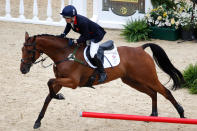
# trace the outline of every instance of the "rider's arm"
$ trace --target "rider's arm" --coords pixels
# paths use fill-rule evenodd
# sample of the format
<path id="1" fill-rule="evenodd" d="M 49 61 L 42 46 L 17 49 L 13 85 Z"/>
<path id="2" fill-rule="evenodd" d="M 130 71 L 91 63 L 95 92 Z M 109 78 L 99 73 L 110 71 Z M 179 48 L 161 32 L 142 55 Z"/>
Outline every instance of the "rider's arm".
<path id="1" fill-rule="evenodd" d="M 71 24 L 68 24 L 68 22 L 65 28 L 64 33 L 65 36 L 69 33 L 71 28 Z"/>

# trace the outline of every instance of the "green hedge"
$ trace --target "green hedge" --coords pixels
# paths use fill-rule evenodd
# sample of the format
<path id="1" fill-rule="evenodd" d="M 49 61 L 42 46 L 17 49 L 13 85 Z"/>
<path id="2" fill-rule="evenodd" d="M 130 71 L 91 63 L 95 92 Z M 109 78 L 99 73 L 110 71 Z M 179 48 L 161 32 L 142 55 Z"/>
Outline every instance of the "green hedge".
<path id="1" fill-rule="evenodd" d="M 152 30 L 150 30 L 148 25 L 145 20 L 141 19 L 143 20 L 138 19 L 140 20 L 134 20 L 128 21 L 126 25 L 124 25 L 124 29 L 122 31 L 121 35 L 125 37 L 125 39 L 129 42 L 135 42 L 145 40 L 149 40 L 149 32 Z"/>
<path id="2" fill-rule="evenodd" d="M 183 74 L 185 81 L 185 85 L 184 83 L 183 87 L 188 88 L 189 88 L 190 93 L 195 94 L 197 94 L 197 62 L 195 65 L 191 64 L 184 70 Z"/>

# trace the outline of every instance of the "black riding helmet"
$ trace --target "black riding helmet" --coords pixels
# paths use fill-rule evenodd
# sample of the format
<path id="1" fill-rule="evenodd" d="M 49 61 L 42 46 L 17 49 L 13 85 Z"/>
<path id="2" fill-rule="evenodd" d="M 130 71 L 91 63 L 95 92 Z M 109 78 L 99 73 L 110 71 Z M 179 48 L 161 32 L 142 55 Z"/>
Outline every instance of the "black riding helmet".
<path id="1" fill-rule="evenodd" d="M 67 7 L 66 5 L 62 11 L 62 13 L 60 13 L 63 17 L 68 18 L 69 18 L 73 17 L 77 15 L 77 11 L 75 7 L 72 5 L 68 5 Z"/>

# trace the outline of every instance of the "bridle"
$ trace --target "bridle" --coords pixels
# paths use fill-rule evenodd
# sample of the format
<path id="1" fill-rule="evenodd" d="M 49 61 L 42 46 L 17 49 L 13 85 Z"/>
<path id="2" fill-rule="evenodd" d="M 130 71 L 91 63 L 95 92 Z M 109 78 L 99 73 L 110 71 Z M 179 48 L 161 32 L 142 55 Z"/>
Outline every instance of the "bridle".
<path id="1" fill-rule="evenodd" d="M 37 62 L 35 58 L 36 54 L 36 52 L 37 50 L 40 54 L 40 56 L 43 54 L 40 50 L 36 49 L 36 41 L 35 43 L 36 36 L 33 37 L 33 42 L 29 44 L 24 44 L 24 46 L 33 46 L 33 49 L 31 50 L 26 51 L 30 54 L 31 52 L 32 56 L 31 57 L 23 58 L 22 57 L 21 62 L 29 66 L 33 65 L 31 64 L 36 64 L 42 61 L 42 62 L 47 59 L 42 57 L 42 59 L 38 61 Z M 25 62 L 25 60 L 28 60 L 28 62 Z M 29 40 L 28 38 L 27 42 Z"/>

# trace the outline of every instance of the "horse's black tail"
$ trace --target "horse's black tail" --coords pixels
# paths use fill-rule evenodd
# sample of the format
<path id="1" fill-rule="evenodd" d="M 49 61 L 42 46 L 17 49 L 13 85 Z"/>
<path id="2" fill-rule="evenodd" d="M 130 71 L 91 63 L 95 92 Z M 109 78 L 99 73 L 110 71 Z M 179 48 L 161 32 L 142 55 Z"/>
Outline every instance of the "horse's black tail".
<path id="1" fill-rule="evenodd" d="M 144 49 L 148 47 L 150 47 L 153 53 L 153 57 L 158 66 L 173 79 L 174 84 L 172 88 L 174 91 L 176 88 L 180 88 L 182 83 L 184 83 L 184 78 L 182 74 L 179 70 L 175 68 L 169 59 L 167 55 L 163 49 L 159 46 L 155 44 L 151 43 L 147 43 L 147 44 L 142 45 L 143 50 Z"/>

